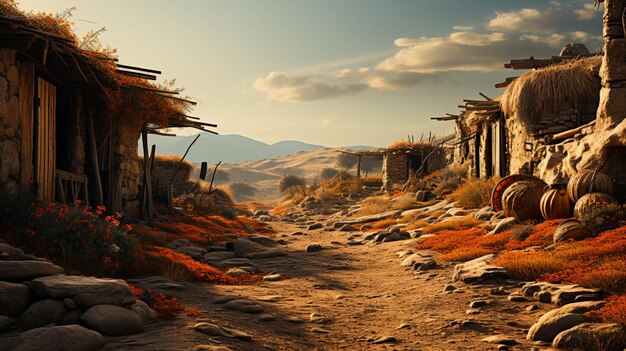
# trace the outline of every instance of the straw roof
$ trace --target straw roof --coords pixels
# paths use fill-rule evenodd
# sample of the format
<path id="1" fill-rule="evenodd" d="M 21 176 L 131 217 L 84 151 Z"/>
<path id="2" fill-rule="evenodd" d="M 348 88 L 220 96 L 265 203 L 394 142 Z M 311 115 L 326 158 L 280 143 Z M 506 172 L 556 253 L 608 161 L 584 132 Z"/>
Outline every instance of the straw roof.
<path id="1" fill-rule="evenodd" d="M 507 88 L 501 99 L 501 108 L 507 118 L 519 118 L 525 125 L 529 126 L 537 122 L 542 112 L 547 111 L 557 112 L 559 107 L 568 104 L 581 104 L 598 101 L 601 84 L 599 72 L 602 56 L 593 56 L 566 61 L 539 69 L 528 71 L 512 82 Z"/>

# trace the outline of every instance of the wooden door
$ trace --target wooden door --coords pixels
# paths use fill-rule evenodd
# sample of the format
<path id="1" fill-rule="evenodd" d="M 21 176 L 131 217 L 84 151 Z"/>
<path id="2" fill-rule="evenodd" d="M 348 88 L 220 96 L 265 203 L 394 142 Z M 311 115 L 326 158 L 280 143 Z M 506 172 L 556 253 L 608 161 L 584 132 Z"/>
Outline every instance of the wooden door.
<path id="1" fill-rule="evenodd" d="M 36 104 L 35 108 L 37 112 L 36 129 L 35 131 L 36 151 L 35 173 L 39 199 L 54 200 L 54 185 L 56 170 L 56 87 L 42 78 L 38 78 L 37 83 Z"/>
<path id="2" fill-rule="evenodd" d="M 494 170 L 494 174 L 501 177 L 505 177 L 507 174 L 507 164 L 508 166 L 506 147 L 506 131 L 504 127 L 504 119 L 500 118 L 492 125 L 493 131 L 493 152 Z"/>

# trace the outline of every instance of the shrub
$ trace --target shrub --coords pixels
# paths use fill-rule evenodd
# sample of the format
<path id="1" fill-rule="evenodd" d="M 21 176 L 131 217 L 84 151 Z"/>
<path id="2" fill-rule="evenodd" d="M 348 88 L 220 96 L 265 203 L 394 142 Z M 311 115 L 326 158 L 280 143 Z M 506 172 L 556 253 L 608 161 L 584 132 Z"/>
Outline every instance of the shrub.
<path id="1" fill-rule="evenodd" d="M 457 219 L 453 219 L 431 224 L 424 228 L 422 232 L 429 234 L 444 230 L 461 230 L 468 229 L 476 227 L 482 223 L 482 221 L 470 216 Z"/>
<path id="2" fill-rule="evenodd" d="M 483 207 L 489 205 L 491 198 L 491 193 L 499 178 L 495 177 L 487 179 L 477 179 L 466 182 L 460 186 L 450 195 L 450 199 L 454 200 L 462 207 L 470 209 Z"/>
<path id="3" fill-rule="evenodd" d="M 247 214 L 247 211 L 235 204 L 233 199 L 228 190 L 221 188 L 219 188 L 209 193 L 203 190 L 191 193 L 181 195 L 181 196 L 173 200 L 175 206 L 178 207 L 183 208 L 186 212 L 196 216 L 217 215 L 233 218 L 238 215 Z"/>
<path id="4" fill-rule="evenodd" d="M 248 184 L 240 182 L 236 182 L 229 185 L 229 189 L 231 193 L 236 199 L 240 201 L 250 197 L 253 197 L 256 193 L 256 189 L 252 186 Z"/>
<path id="5" fill-rule="evenodd" d="M 376 214 L 382 213 L 388 211 L 391 205 L 391 201 L 388 197 L 384 196 L 376 196 L 365 199 L 362 203 L 361 208 L 356 211 L 353 215 L 354 217 L 358 217 Z"/>
<path id="6" fill-rule="evenodd" d="M 304 178 L 293 175 L 286 175 L 279 181 L 278 189 L 281 193 L 285 194 L 289 192 L 293 188 L 299 188 L 298 192 L 299 191 L 306 186 L 306 182 Z"/>
<path id="7" fill-rule="evenodd" d="M 607 323 L 617 323 L 621 324 L 626 327 L 626 295 L 618 295 L 614 296 L 611 296 L 606 299 L 607 304 L 598 310 L 587 312 L 586 315 L 589 316 L 597 321 Z"/>
<path id="8" fill-rule="evenodd" d="M 597 235 L 605 231 L 617 228 L 626 224 L 626 206 L 622 205 L 622 206 L 615 204 L 599 204 L 588 212 L 581 216 L 580 221 L 589 229 L 592 234 Z"/>
<path id="9" fill-rule="evenodd" d="M 120 224 L 120 215 L 106 215 L 104 207 L 99 207 L 95 210 L 81 204 L 63 205 L 56 203 L 32 203 L 13 203 L 16 206 L 4 207 L 1 221 L 12 227 L 14 231 L 12 237 L 6 239 L 10 242 L 37 255 L 49 258 L 63 265 L 66 270 L 95 275 L 110 275 L 129 274 L 129 270 L 135 259 L 135 249 L 136 243 L 126 234 L 130 227 Z"/>
<path id="10" fill-rule="evenodd" d="M 334 168 L 327 168 L 329 167 L 321 169 L 319 175 L 319 176 L 321 180 L 327 180 L 331 179 L 336 176 L 339 172 L 340 171 Z"/>
<path id="11" fill-rule="evenodd" d="M 353 167 L 357 164 L 358 159 L 356 156 L 342 153 L 338 153 L 337 158 L 336 165 L 340 168 L 345 169 L 349 169 Z"/>
<path id="12" fill-rule="evenodd" d="M 441 170 L 435 175 L 429 178 L 437 183 L 433 193 L 438 196 L 442 196 L 450 193 L 457 189 L 464 182 L 467 177 L 467 168 L 463 166 L 452 165 L 445 168 Z"/>

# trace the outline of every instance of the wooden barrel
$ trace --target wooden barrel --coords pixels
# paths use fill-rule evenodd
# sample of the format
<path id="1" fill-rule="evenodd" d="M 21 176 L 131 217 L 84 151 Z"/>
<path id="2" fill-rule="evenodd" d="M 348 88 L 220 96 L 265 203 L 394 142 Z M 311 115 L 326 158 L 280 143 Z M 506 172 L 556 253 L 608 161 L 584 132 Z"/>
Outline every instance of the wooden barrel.
<path id="1" fill-rule="evenodd" d="M 565 221 L 558 226 L 553 236 L 553 242 L 556 243 L 564 241 L 575 240 L 581 240 L 592 236 L 591 232 L 579 221 L 574 219 L 570 219 Z"/>
<path id="2" fill-rule="evenodd" d="M 604 171 L 585 169 L 580 171 L 575 175 L 570 178 L 567 188 L 568 194 L 573 203 L 575 203 L 584 195 L 590 193 L 605 193 L 613 196 L 613 191 L 614 187 L 611 179 Z"/>
<path id="3" fill-rule="evenodd" d="M 582 196 L 576 203 L 574 207 L 574 216 L 579 219 L 583 216 L 591 211 L 596 208 L 610 204 L 616 204 L 618 203 L 616 199 L 610 195 L 603 193 L 589 193 Z"/>
<path id="4" fill-rule="evenodd" d="M 546 183 L 541 179 L 531 175 L 515 174 L 516 175 L 511 175 L 501 179 L 494 187 L 491 194 L 491 204 L 494 211 L 503 211 L 502 201 L 502 197 L 507 188 L 513 184 L 519 181 L 533 181 L 546 185 Z"/>
<path id="5" fill-rule="evenodd" d="M 502 197 L 503 210 L 506 216 L 510 217 L 514 217 L 519 220 L 541 219 L 540 203 L 544 190 L 545 185 L 535 181 L 519 181 L 509 186 L 505 191 Z"/>
<path id="6" fill-rule="evenodd" d="M 543 195 L 540 202 L 540 208 L 542 216 L 547 220 L 566 218 L 571 218 L 574 205 L 568 196 L 565 184 L 554 184 L 549 186 L 547 190 Z"/>

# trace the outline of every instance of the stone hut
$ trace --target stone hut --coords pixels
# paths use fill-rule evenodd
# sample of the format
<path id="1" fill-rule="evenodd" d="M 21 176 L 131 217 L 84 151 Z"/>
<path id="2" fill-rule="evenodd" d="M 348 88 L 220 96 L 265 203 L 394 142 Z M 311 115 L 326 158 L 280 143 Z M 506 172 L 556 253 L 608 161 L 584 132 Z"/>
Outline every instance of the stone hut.
<path id="1" fill-rule="evenodd" d="M 408 181 L 410 176 L 420 172 L 420 174 L 427 174 L 436 170 L 446 167 L 448 163 L 448 160 L 445 149 L 433 144 L 427 143 L 403 143 L 400 145 L 393 145 L 387 149 L 378 151 L 383 155 L 383 172 L 382 181 L 388 188 L 390 184 L 397 184 L 402 185 Z"/>
<path id="2" fill-rule="evenodd" d="M 0 29 L 2 36 L 0 43 L 0 191 L 9 193 L 33 192 L 39 199 L 67 203 L 76 201 L 105 206 L 112 212 L 138 204 L 137 199 L 144 176 L 137 157 L 139 135 L 161 134 L 160 129 L 170 127 L 190 127 L 202 129 L 209 124 L 190 119 L 184 113 L 190 101 L 174 97 L 177 92 L 165 90 L 148 82 L 155 79 L 158 71 L 119 64 L 117 60 L 106 53 L 82 49 L 65 21 L 42 15 L 23 14 L 12 2 L 0 2 Z"/>

